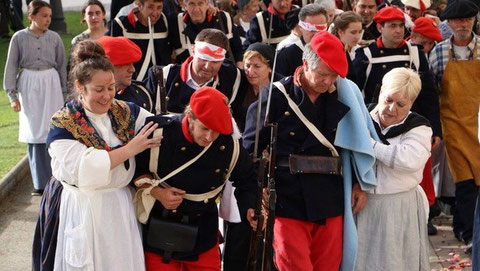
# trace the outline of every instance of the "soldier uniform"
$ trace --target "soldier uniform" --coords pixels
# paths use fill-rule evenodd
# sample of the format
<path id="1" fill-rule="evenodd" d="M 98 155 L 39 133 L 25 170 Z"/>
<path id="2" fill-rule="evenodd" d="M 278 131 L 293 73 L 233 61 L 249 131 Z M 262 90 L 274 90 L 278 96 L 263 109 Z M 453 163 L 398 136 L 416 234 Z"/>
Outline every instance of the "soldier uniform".
<path id="1" fill-rule="evenodd" d="M 142 82 L 136 81 L 132 81 L 132 84 L 124 89 L 116 92 L 115 97 L 117 99 L 134 103 L 152 113 L 155 113 L 155 94 L 149 91 Z"/>
<path id="2" fill-rule="evenodd" d="M 303 64 L 302 58 L 304 49 L 305 42 L 302 37 L 298 41 L 282 49 L 278 54 L 276 71 L 281 74 L 285 76 L 292 76 L 297 68 Z"/>
<path id="3" fill-rule="evenodd" d="M 174 113 L 182 113 L 186 105 L 188 105 L 191 96 L 196 90 L 187 85 L 187 73 L 193 58 L 191 55 L 188 59 L 181 64 L 172 64 L 162 67 L 168 102 L 168 111 Z M 211 86 L 217 89 L 228 97 L 231 105 L 238 99 L 241 100 L 244 94 L 240 86 L 244 77 L 241 71 L 228 61 L 225 61 L 216 76 L 209 82 L 205 85 Z M 152 92 L 157 89 L 157 80 L 152 68 L 150 67 L 146 80 L 144 81 L 148 89 Z M 236 102 L 233 106 L 235 113 Z"/>
<path id="4" fill-rule="evenodd" d="M 152 25 L 154 32 L 151 37 L 148 26 L 145 26 L 139 22 L 135 14 L 135 8 L 127 16 L 123 16 L 116 18 L 112 21 L 112 29 L 106 34 L 113 36 L 123 36 L 128 38 L 137 44 L 141 49 L 143 53 L 142 58 L 134 64 L 136 72 L 136 80 L 142 81 L 147 72 L 148 68 L 152 66 L 151 62 L 153 50 L 155 50 L 156 61 L 158 65 L 166 65 L 171 63 L 171 38 L 169 32 L 169 24 L 166 16 L 162 12 L 161 16 L 153 26 Z M 149 41 L 153 35 L 153 44 Z"/>
<path id="5" fill-rule="evenodd" d="M 189 252 L 173 252 L 170 264 L 160 263 L 166 257 L 164 251 L 149 244 L 148 239 L 152 216 L 161 215 L 165 208 L 160 201 L 156 200 L 144 227 L 144 245 L 146 252 L 146 265 L 149 270 L 164 270 L 177 264 L 194 265 L 199 264 L 220 270 L 220 261 L 218 245 L 218 211 L 215 201 L 216 195 L 200 201 L 187 199 L 187 194 L 194 195 L 210 192 L 223 187 L 227 173 L 231 170 L 230 179 L 236 188 L 235 193 L 243 219 L 245 219 L 247 209 L 254 208 L 256 183 L 253 165 L 247 151 L 240 146 L 237 153 L 238 159 L 232 168 L 231 160 L 234 156 L 234 141 L 239 141 L 231 135 L 233 129 L 230 115 L 225 96 L 211 87 L 202 87 L 196 91 L 192 98 L 190 105 L 193 113 L 206 127 L 220 133 L 218 137 L 206 147 L 199 146 L 194 139 L 193 131 L 189 131 L 189 125 L 187 116 L 176 116 L 172 117 L 156 116 L 146 120 L 158 122 L 163 128 L 163 139 L 159 151 L 156 175 L 163 178 L 195 157 L 206 148 L 208 148 L 199 159 L 167 180 L 169 186 L 186 191 L 185 197 L 180 205 L 176 209 L 175 214 L 189 217 L 189 224 L 198 225 L 198 232 L 193 250 Z M 151 158 L 150 149 L 137 156 L 137 176 L 150 172 L 149 165 Z M 205 259 L 204 254 L 215 254 L 218 256 Z"/>
<path id="6" fill-rule="evenodd" d="M 201 30 L 209 28 L 219 29 L 227 35 L 232 54 L 235 62 L 242 61 L 243 56 L 243 52 L 239 33 L 233 22 L 232 18 L 229 13 L 223 11 L 219 11 L 216 16 L 211 16 L 207 15 L 205 21 L 199 24 L 192 23 L 187 12 L 182 12 L 177 15 L 175 24 L 176 28 L 173 30 L 175 34 L 174 38 L 175 42 L 174 44 L 177 57 L 176 60 L 177 63 L 183 63 L 189 56 L 193 55 L 191 50 L 197 35 Z"/>
<path id="7" fill-rule="evenodd" d="M 250 28 L 246 35 L 246 39 L 243 43 L 243 48 L 247 49 L 249 45 L 258 42 L 269 44 L 274 47 L 284 39 L 288 37 L 291 31 L 287 26 L 285 19 L 280 18 L 277 13 L 274 9 L 270 3 L 268 10 L 259 12 L 257 13 L 250 23 Z M 272 20 L 271 25 L 271 30 L 270 27 L 270 20 Z"/>

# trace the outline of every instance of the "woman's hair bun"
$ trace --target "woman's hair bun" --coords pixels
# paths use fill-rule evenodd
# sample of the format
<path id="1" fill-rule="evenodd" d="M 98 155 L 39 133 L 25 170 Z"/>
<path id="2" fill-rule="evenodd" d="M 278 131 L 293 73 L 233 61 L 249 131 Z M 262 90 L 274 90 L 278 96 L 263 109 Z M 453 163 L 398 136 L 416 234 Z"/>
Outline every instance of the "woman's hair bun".
<path id="1" fill-rule="evenodd" d="M 106 57 L 105 52 L 102 46 L 98 42 L 91 40 L 84 40 L 76 44 L 72 51 L 71 56 L 71 65 L 72 67 L 86 60 L 94 58 L 104 58 Z"/>

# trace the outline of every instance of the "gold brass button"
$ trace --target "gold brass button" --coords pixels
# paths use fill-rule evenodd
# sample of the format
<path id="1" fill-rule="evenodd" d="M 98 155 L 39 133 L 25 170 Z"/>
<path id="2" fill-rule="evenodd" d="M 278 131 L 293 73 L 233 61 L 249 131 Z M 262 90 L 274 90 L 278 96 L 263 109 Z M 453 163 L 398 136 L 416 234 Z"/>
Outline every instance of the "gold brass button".
<path id="1" fill-rule="evenodd" d="M 181 146 L 181 151 L 186 151 L 186 147 L 184 145 L 182 148 Z"/>
<path id="2" fill-rule="evenodd" d="M 222 147 L 221 145 L 219 149 L 222 151 L 226 151 L 224 150 L 226 149 L 224 145 L 222 145 Z"/>
<path id="3" fill-rule="evenodd" d="M 179 83 L 177 81 L 174 85 L 175 87 L 179 87 Z"/>
<path id="4" fill-rule="evenodd" d="M 290 137 L 291 136 L 294 136 L 295 134 L 295 132 L 291 131 L 293 132 L 289 132 Z"/>
<path id="5" fill-rule="evenodd" d="M 167 101 L 169 101 L 169 97 L 167 95 L 166 100 Z"/>
<path id="6" fill-rule="evenodd" d="M 285 111 L 284 114 L 286 116 L 290 116 L 290 112 L 289 111 Z"/>
<path id="7" fill-rule="evenodd" d="M 137 89 L 136 91 L 137 95 L 139 92 Z"/>
<path id="8" fill-rule="evenodd" d="M 216 169 L 215 172 L 216 173 L 220 173 L 220 169 Z"/>
<path id="9" fill-rule="evenodd" d="M 216 189 L 217 188 L 213 186 L 209 188 L 211 189 L 212 190 Z"/>
<path id="10" fill-rule="evenodd" d="M 146 107 L 146 103 L 143 103 L 143 107 L 145 108 Z"/>
<path id="11" fill-rule="evenodd" d="M 404 64 L 405 67 L 409 67 L 409 64 L 407 63 Z"/>
<path id="12" fill-rule="evenodd" d="M 380 54 L 384 54 L 384 51 L 382 50 L 380 50 Z"/>
<path id="13" fill-rule="evenodd" d="M 407 49 L 404 49 L 403 52 L 406 53 L 407 53 Z"/>
<path id="14" fill-rule="evenodd" d="M 382 66 L 383 69 L 386 69 L 387 67 L 384 63 Z"/>

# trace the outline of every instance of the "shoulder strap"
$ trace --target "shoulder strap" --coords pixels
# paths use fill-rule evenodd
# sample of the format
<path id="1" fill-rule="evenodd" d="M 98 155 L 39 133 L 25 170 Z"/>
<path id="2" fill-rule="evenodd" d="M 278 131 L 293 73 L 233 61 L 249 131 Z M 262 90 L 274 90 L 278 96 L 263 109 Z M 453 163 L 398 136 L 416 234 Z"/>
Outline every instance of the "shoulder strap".
<path id="1" fill-rule="evenodd" d="M 257 21 L 258 19 L 258 24 L 261 36 L 261 41 L 262 43 L 266 43 L 267 41 L 267 35 L 265 26 L 263 17 L 262 12 L 258 12 L 257 14 L 256 12 Z"/>
<path id="2" fill-rule="evenodd" d="M 420 50 L 418 46 L 412 46 L 410 42 L 408 40 L 407 43 L 406 43 L 408 47 L 411 61 L 410 62 L 410 67 L 412 70 L 412 62 L 415 67 L 415 69 L 417 72 L 418 74 L 420 67 L 419 54 L 419 50 Z"/>
<path id="3" fill-rule="evenodd" d="M 277 81 L 273 83 L 280 91 L 285 97 L 287 100 L 289 105 L 292 109 L 294 112 L 299 118 L 319 141 L 319 142 L 330 150 L 333 156 L 337 157 L 339 155 L 335 148 L 323 135 L 317 128 L 317 127 L 310 122 L 304 115 L 295 103 L 289 96 L 286 91 L 284 85 Z"/>
<path id="4" fill-rule="evenodd" d="M 135 87 L 139 88 L 142 92 L 143 91 L 148 98 L 149 102 L 149 107 L 151 109 L 147 111 L 154 113 L 153 112 L 153 108 L 154 110 L 153 106 L 154 108 L 153 101 L 151 95 L 151 94 L 143 85 L 139 84 L 135 84 Z"/>
<path id="5" fill-rule="evenodd" d="M 232 88 L 232 96 L 230 98 L 229 105 L 230 105 L 234 102 L 236 97 L 238 93 L 240 83 L 241 79 L 241 73 L 239 69 L 237 67 L 236 69 L 236 76 L 235 81 Z"/>

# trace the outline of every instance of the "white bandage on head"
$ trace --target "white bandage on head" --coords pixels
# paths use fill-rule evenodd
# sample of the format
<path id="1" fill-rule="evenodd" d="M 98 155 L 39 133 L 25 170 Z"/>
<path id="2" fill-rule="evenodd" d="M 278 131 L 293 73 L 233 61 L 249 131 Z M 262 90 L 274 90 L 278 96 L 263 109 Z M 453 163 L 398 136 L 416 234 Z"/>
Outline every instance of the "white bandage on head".
<path id="1" fill-rule="evenodd" d="M 323 31 L 327 30 L 327 24 L 311 24 L 307 22 L 302 21 L 300 20 L 298 25 L 303 29 L 306 31 L 316 32 Z"/>
<path id="2" fill-rule="evenodd" d="M 226 50 L 222 48 L 212 44 L 205 42 L 204 42 L 199 41 L 195 42 L 194 52 L 195 56 L 203 60 L 210 61 L 223 61 L 225 58 Z"/>

